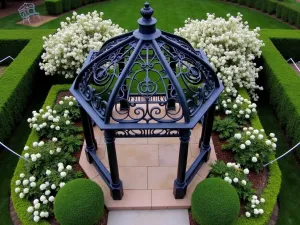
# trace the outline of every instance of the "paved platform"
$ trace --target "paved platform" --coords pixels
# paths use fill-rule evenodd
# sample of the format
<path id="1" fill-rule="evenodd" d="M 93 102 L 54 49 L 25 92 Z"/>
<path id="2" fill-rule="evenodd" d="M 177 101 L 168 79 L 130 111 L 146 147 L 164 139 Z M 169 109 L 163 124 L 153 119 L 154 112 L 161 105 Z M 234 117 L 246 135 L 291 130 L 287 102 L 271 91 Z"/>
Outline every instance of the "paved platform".
<path id="1" fill-rule="evenodd" d="M 190 225 L 188 211 L 187 209 L 176 209 L 174 210 L 136 210 L 114 211 L 109 211 L 108 220 L 107 225 Z"/>
<path id="2" fill-rule="evenodd" d="M 37 27 L 38 27 L 48 22 L 57 18 L 59 17 L 51 16 L 46 16 L 40 15 L 40 21 L 39 18 L 36 16 L 31 18 L 30 23 L 26 20 L 25 19 L 23 24 L 23 20 L 22 20 L 16 23 L 18 24 L 26 26 Z"/>
<path id="3" fill-rule="evenodd" d="M 111 198 L 109 189 L 93 166 L 87 162 L 84 151 L 85 145 L 83 147 L 79 163 L 89 178 L 93 180 L 99 184 L 103 190 L 105 198 L 105 204 L 109 210 L 132 209 L 151 209 L 184 208 L 190 208 L 191 204 L 191 195 L 197 184 L 207 177 L 210 168 L 209 165 L 216 160 L 215 151 L 211 140 L 212 151 L 210 160 L 203 165 L 187 189 L 187 193 L 184 199 L 176 200 L 173 195 L 173 184 L 176 177 L 179 152 L 179 138 L 176 137 L 172 138 L 116 138 L 116 148 L 119 167 L 120 179 L 123 181 L 124 193 L 123 199 L 119 201 L 114 200 Z M 200 151 L 198 145 L 201 133 L 201 125 L 197 124 L 191 134 L 191 138 L 189 147 L 188 162 L 187 169 L 192 163 L 198 155 Z M 94 130 L 95 136 L 98 146 L 97 154 L 99 158 L 109 170 L 109 167 L 103 133 L 99 128 L 95 127 Z"/>

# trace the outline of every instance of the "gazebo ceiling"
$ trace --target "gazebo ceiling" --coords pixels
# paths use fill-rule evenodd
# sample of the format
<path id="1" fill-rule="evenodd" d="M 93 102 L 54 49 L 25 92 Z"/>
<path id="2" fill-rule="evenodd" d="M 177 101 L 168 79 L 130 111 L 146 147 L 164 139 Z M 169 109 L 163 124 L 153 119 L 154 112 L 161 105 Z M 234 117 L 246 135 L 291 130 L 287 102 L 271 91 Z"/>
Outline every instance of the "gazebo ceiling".
<path id="1" fill-rule="evenodd" d="M 101 129 L 174 129 L 193 128 L 203 115 L 216 100 L 222 91 L 223 87 L 210 65 L 204 53 L 200 50 L 196 50 L 183 38 L 155 29 L 156 19 L 152 18 L 153 10 L 147 2 L 141 12 L 143 17 L 138 20 L 139 29 L 111 39 L 105 43 L 99 51 L 91 51 L 84 64 L 83 68 L 73 84 L 71 91 L 81 105 Z"/>

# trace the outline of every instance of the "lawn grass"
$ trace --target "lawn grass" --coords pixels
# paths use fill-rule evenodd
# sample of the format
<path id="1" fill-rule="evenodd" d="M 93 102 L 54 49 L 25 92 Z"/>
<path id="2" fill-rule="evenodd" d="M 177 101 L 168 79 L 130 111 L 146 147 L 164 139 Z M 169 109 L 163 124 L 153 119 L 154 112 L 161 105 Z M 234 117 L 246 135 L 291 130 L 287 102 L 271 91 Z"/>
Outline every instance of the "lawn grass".
<path id="1" fill-rule="evenodd" d="M 291 29 L 291 27 L 277 20 L 262 13 L 228 3 L 215 0 L 151 0 L 150 2 L 155 11 L 154 17 L 158 19 L 157 28 L 167 31 L 172 32 L 177 28 L 184 26 L 184 20 L 188 18 L 188 17 L 196 19 L 205 19 L 207 13 L 214 13 L 218 16 L 224 17 L 229 13 L 235 15 L 240 11 L 244 16 L 244 20 L 248 21 L 250 25 L 250 28 L 261 27 L 259 28 L 280 29 Z M 106 1 L 89 5 L 76 10 L 79 13 L 87 13 L 95 10 L 104 12 L 104 17 L 108 19 L 112 19 L 113 22 L 118 24 L 122 27 L 131 30 L 138 29 L 137 20 L 140 16 L 139 12 L 145 0 L 108 0 Z M 67 16 L 71 16 L 73 12 L 69 12 L 60 16 L 58 19 L 51 21 L 37 28 L 33 28 L 16 24 L 20 19 L 18 14 L 16 14 L 0 19 L 0 29 L 55 29 L 60 26 L 60 22 L 64 20 Z M 46 14 L 44 5 L 40 5 L 37 9 L 41 14 Z"/>
<path id="2" fill-rule="evenodd" d="M 13 225 L 9 212 L 10 182 L 14 172 L 16 165 L 18 161 L 18 157 L 7 151 L 0 149 L 0 180 L 1 178 L 0 187 L 0 225 Z M 30 102 L 31 103 L 28 107 L 22 121 L 18 126 L 8 142 L 5 144 L 10 148 L 20 154 L 23 150 L 25 144 L 31 131 L 27 122 L 27 118 L 32 117 L 32 111 L 41 108 L 42 105 L 46 97 L 48 88 L 43 89 L 45 90 L 39 90 L 38 94 L 33 95 Z"/>
<path id="3" fill-rule="evenodd" d="M 295 158 L 293 157 L 293 153 L 291 153 L 286 156 L 278 161 L 282 174 L 282 180 L 281 189 L 280 193 L 278 197 L 279 201 L 279 217 L 276 225 L 300 225 L 300 216 L 299 212 L 300 204 L 300 194 L 299 190 L 300 184 L 300 167 L 297 166 Z M 267 97 L 265 97 L 269 95 L 266 93 L 261 93 L 260 98 L 258 104 L 258 111 L 259 117 L 263 126 L 267 133 L 275 133 L 278 140 L 277 144 L 276 157 L 277 157 L 286 152 L 290 147 L 282 131 L 278 121 L 274 113 Z"/>

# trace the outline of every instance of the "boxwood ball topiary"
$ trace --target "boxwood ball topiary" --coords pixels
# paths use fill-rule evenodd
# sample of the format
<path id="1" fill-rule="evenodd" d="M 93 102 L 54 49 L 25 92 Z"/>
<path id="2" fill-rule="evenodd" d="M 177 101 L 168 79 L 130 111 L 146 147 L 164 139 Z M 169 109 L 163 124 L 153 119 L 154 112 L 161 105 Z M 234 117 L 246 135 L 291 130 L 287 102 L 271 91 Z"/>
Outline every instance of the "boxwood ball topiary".
<path id="1" fill-rule="evenodd" d="M 234 187 L 225 181 L 219 178 L 209 178 L 198 184 L 192 196 L 192 215 L 195 220 L 201 225 L 230 225 L 237 219 L 240 209 L 240 203 L 238 195 Z"/>
<path id="2" fill-rule="evenodd" d="M 54 203 L 54 213 L 56 218 L 61 225 L 92 225 L 98 222 L 104 213 L 104 198 L 102 190 L 96 183 L 88 179 L 80 178 L 81 179 L 76 179 L 69 182 L 62 188 L 59 191 L 56 196 Z"/>

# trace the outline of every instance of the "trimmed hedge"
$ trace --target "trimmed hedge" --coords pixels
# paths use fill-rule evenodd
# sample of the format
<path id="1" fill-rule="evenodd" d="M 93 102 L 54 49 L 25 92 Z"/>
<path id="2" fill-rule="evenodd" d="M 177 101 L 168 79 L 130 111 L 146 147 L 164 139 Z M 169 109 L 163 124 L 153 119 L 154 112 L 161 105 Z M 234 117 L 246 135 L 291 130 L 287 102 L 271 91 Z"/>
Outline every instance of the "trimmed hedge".
<path id="1" fill-rule="evenodd" d="M 281 3 L 277 3 L 276 8 L 276 16 L 277 18 L 281 18 L 282 14 L 282 9 L 283 11 L 284 5 Z"/>
<path id="2" fill-rule="evenodd" d="M 11 134 L 16 126 L 20 121 L 30 99 L 29 98 L 32 93 L 34 81 L 38 76 L 40 72 L 38 65 L 43 48 L 43 43 L 42 36 L 47 35 L 54 32 L 54 30 L 0 30 L 0 40 L 1 54 L 7 55 L 11 55 L 16 58 L 6 69 L 0 78 L 0 82 L 1 86 L 0 91 L 0 141 L 5 141 Z"/>
<path id="3" fill-rule="evenodd" d="M 63 11 L 66 12 L 71 10 L 71 3 L 72 5 L 71 1 L 73 0 L 62 0 L 63 7 Z"/>
<path id="4" fill-rule="evenodd" d="M 71 8 L 74 9 L 75 9 L 81 6 L 82 4 L 82 0 L 72 0 L 71 3 Z"/>
<path id="5" fill-rule="evenodd" d="M 288 22 L 293 25 L 296 24 L 297 18 L 300 13 L 300 12 L 293 8 L 288 7 L 289 12 L 288 15 Z"/>
<path id="6" fill-rule="evenodd" d="M 238 0 L 238 3 L 241 5 L 246 5 L 246 0 Z"/>
<path id="7" fill-rule="evenodd" d="M 36 223 L 28 216 L 27 209 L 31 204 L 30 202 L 25 199 L 20 199 L 18 195 L 13 191 L 11 193 L 11 196 L 12 200 L 15 210 L 15 211 L 22 225 L 36 225 Z M 53 106 L 55 103 L 58 93 L 62 92 L 63 91 L 68 91 L 71 85 L 70 84 L 67 84 L 63 85 L 54 85 L 50 90 L 42 108 L 46 109 L 46 106 Z M 15 182 L 19 179 L 19 174 L 23 172 L 24 160 L 20 159 L 17 165 L 10 185 L 12 191 L 16 188 Z M 36 132 L 37 131 L 32 130 L 26 143 L 27 146 L 32 146 L 33 142 L 35 142 L 39 140 L 38 136 Z M 45 221 L 44 221 L 37 223 L 40 225 L 49 225 L 49 223 Z M 23 150 L 22 155 L 26 154 Z"/>
<path id="8" fill-rule="evenodd" d="M 277 2 L 274 0 L 266 0 L 268 1 L 267 12 L 267 13 L 271 15 L 271 14 L 275 14 L 276 12 L 277 6 Z"/>
<path id="9" fill-rule="evenodd" d="M 300 27 L 300 11 L 297 16 L 296 25 L 299 29 Z"/>
<path id="10" fill-rule="evenodd" d="M 55 198 L 54 205 L 54 211 L 55 217 L 61 225 L 93 225 L 97 223 L 103 217 L 104 213 L 104 195 L 102 190 L 98 184 L 91 180 L 83 178 L 80 178 L 70 181 L 62 188 L 58 192 Z"/>
<path id="11" fill-rule="evenodd" d="M 246 0 L 246 6 L 251 7 L 249 8 L 254 8 L 255 4 L 254 6 L 254 1 L 256 0 Z"/>
<path id="12" fill-rule="evenodd" d="M 270 1 L 266 0 L 262 0 L 262 3 L 261 10 L 266 13 L 268 8 L 268 2 Z"/>
<path id="13" fill-rule="evenodd" d="M 48 14 L 53 15 L 58 15 L 62 13 L 63 11 L 63 5 L 62 0 L 45 0 L 45 3 L 46 9 L 48 13 Z"/>
<path id="14" fill-rule="evenodd" d="M 240 204 L 239 197 L 236 190 L 232 185 L 220 178 L 208 178 L 198 184 L 195 189 L 192 195 L 191 204 L 192 205 L 191 209 L 193 217 L 199 224 L 208 225 L 220 225 L 218 224 L 226 225 L 230 225 L 237 220 L 240 209 Z"/>
<path id="15" fill-rule="evenodd" d="M 286 130 L 288 136 L 292 139 L 292 143 L 295 144 L 300 141 L 300 100 L 300 80 L 297 74 L 286 61 L 279 51 L 280 49 L 283 55 L 288 58 L 290 57 L 294 57 L 299 60 L 299 51 L 297 51 L 300 41 L 300 31 L 292 30 L 262 30 L 261 36 L 266 45 L 263 50 L 263 58 L 262 58 L 264 81 L 265 85 L 270 93 L 270 101 L 273 106 L 276 113 L 281 124 Z M 287 45 L 282 46 L 284 43 L 290 43 Z"/>
<path id="16" fill-rule="evenodd" d="M 254 5 L 256 9 L 261 10 L 262 8 L 263 0 L 254 0 Z"/>

